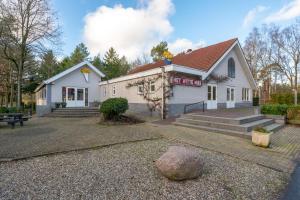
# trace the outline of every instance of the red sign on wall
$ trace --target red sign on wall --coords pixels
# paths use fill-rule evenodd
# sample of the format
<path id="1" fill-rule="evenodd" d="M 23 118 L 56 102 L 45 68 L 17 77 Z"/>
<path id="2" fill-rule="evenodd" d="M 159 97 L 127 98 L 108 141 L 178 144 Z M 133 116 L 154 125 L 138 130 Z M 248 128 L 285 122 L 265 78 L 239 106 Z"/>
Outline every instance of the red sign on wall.
<path id="1" fill-rule="evenodd" d="M 177 85 L 192 86 L 197 87 L 201 87 L 202 85 L 202 80 L 195 79 L 189 78 L 176 77 L 172 77 L 171 82 L 172 84 Z"/>

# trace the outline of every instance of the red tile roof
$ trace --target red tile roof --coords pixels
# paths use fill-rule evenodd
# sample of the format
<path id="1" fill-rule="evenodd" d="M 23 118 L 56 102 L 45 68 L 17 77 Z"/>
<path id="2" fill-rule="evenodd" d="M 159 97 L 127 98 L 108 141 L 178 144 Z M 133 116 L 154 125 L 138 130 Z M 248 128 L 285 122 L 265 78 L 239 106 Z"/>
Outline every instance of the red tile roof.
<path id="1" fill-rule="evenodd" d="M 173 64 L 190 67 L 193 68 L 200 70 L 208 71 L 223 55 L 223 54 L 239 39 L 236 38 L 212 45 L 192 51 L 193 52 L 179 54 L 175 56 L 172 60 L 172 64 Z M 160 61 L 144 65 L 137 67 L 129 72 L 129 74 L 132 74 L 152 69 L 164 66 L 166 65 L 164 61 Z"/>

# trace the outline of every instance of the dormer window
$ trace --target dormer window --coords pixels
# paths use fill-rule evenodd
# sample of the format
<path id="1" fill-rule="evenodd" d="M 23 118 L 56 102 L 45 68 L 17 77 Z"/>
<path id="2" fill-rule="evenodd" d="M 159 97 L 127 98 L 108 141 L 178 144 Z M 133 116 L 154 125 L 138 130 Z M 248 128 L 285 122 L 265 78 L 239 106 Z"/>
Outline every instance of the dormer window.
<path id="1" fill-rule="evenodd" d="M 228 77 L 233 78 L 235 78 L 235 63 L 233 58 L 231 58 L 233 57 L 229 58 L 228 63 Z"/>

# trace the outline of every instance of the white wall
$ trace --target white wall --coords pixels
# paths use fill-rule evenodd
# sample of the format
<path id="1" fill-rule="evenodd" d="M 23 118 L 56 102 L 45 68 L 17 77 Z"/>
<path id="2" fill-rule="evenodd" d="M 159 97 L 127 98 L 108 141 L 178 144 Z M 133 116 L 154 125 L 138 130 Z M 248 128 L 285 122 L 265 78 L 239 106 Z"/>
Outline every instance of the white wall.
<path id="1" fill-rule="evenodd" d="M 51 101 L 52 103 L 57 102 L 61 102 L 62 100 L 62 87 L 73 87 L 84 88 L 88 88 L 88 98 L 89 102 L 100 101 L 99 82 L 101 81 L 101 77 L 96 74 L 92 69 L 89 74 L 89 79 L 87 83 L 82 73 L 80 72 L 80 68 L 78 69 L 55 81 L 53 83 L 51 90 Z M 85 67 L 87 66 L 82 66 Z"/>
<path id="2" fill-rule="evenodd" d="M 235 103 L 244 103 L 242 100 L 242 88 L 249 88 L 249 95 L 250 103 L 252 100 L 252 92 L 250 84 L 245 71 L 240 62 L 236 52 L 238 47 L 236 45 L 229 53 L 216 67 L 213 71 L 214 74 L 219 75 L 227 76 L 228 72 L 228 58 L 233 57 L 235 64 L 235 78 L 231 78 L 224 82 L 217 84 L 217 99 L 218 103 L 226 103 L 226 86 L 235 87 Z M 126 88 L 126 84 L 135 82 L 140 79 L 133 79 L 131 80 L 118 82 L 100 86 L 100 91 L 101 101 L 112 97 L 122 97 L 127 98 L 129 103 L 146 103 L 142 96 L 137 94 L 137 87 Z M 207 84 L 205 84 L 201 87 L 179 86 L 178 85 L 173 87 L 173 97 L 166 101 L 170 104 L 184 104 L 195 103 L 201 101 L 207 101 Z M 116 88 L 116 95 L 114 96 L 112 94 L 112 88 L 114 85 Z M 153 95 L 161 96 L 161 89 Z M 160 80 L 156 82 L 158 88 L 161 83 Z M 106 96 L 104 96 L 104 88 L 106 88 Z M 215 83 L 213 80 L 209 83 Z M 152 77 L 150 76 L 145 78 Z"/>
<path id="3" fill-rule="evenodd" d="M 105 85 L 101 85 L 99 91 L 100 89 L 100 97 L 101 101 L 103 101 L 109 98 L 120 97 L 126 98 L 127 99 L 129 103 L 147 103 L 147 102 L 143 97 L 142 95 L 138 94 L 138 91 L 137 86 L 128 87 L 127 88 L 128 84 L 132 84 L 143 79 L 148 80 L 154 80 L 152 79 L 158 75 L 151 75 L 153 76 L 149 76 L 142 78 L 128 80 L 115 83 L 110 83 Z M 161 95 L 161 91 L 160 87 L 162 83 L 161 84 L 161 79 L 157 79 L 159 80 L 156 80 L 155 85 L 157 91 L 155 93 L 151 94 L 153 98 L 154 97 L 160 97 Z M 116 89 L 116 93 L 114 96 L 112 92 L 114 86 Z M 106 94 L 104 97 L 104 91 L 106 88 Z"/>
<path id="4" fill-rule="evenodd" d="M 235 103 L 243 103 L 242 98 L 242 88 L 249 88 L 249 100 L 252 101 L 252 92 L 250 84 L 243 67 L 242 67 L 236 52 L 236 46 L 228 54 L 216 67 L 212 72 L 213 73 L 220 76 L 220 75 L 227 76 L 228 72 L 227 65 L 228 67 L 228 60 L 231 56 L 235 62 L 235 78 L 231 78 L 224 82 L 217 84 L 217 99 L 218 103 L 226 103 L 226 90 L 227 86 L 234 87 L 235 89 Z M 205 84 L 201 87 L 174 86 L 173 91 L 173 97 L 167 101 L 171 104 L 182 104 L 195 103 L 200 101 L 207 100 L 207 84 Z M 216 83 L 212 81 L 208 83 Z M 249 66 L 244 66 L 247 67 Z"/>

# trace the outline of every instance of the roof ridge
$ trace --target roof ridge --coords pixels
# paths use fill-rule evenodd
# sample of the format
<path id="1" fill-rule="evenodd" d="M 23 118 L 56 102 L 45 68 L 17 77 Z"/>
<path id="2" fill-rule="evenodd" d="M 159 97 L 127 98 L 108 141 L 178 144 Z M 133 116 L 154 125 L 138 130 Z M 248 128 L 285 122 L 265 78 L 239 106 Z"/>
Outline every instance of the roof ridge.
<path id="1" fill-rule="evenodd" d="M 177 64 L 189 67 L 196 68 L 200 69 L 205 68 L 204 70 L 208 70 L 237 40 L 238 42 L 238 38 L 234 38 L 227 40 L 203 47 L 191 51 L 191 52 L 187 53 L 183 52 L 178 54 L 173 57 L 173 64 Z M 132 74 L 151 69 L 158 67 L 161 67 L 166 65 L 163 60 L 158 60 L 158 61 L 138 66 L 135 68 L 129 71 L 128 74 Z M 220 48 L 215 48 L 218 47 Z"/>

